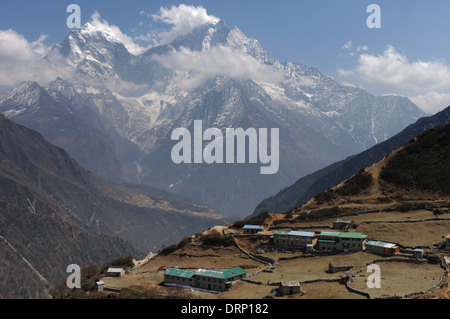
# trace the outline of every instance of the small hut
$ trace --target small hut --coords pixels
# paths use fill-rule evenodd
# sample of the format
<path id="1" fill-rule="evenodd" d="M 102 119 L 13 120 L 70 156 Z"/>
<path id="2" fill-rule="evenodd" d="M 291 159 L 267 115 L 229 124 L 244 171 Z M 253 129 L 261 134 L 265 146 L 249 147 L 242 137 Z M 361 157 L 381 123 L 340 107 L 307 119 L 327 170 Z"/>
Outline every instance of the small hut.
<path id="1" fill-rule="evenodd" d="M 344 263 L 330 263 L 329 266 L 328 272 L 330 273 L 343 272 L 347 271 L 353 268 L 353 264 L 346 262 L 342 262 Z"/>
<path id="2" fill-rule="evenodd" d="M 120 268 L 109 268 L 107 271 L 107 276 L 110 277 L 122 277 L 125 273 L 124 269 Z"/>
<path id="3" fill-rule="evenodd" d="M 245 225 L 243 228 L 244 234 L 256 234 L 264 230 L 262 226 L 254 225 Z"/>
<path id="4" fill-rule="evenodd" d="M 353 227 L 354 223 L 352 220 L 340 219 L 338 219 L 333 222 L 333 227 L 331 228 L 346 232 L 351 231 L 349 230 Z"/>
<path id="5" fill-rule="evenodd" d="M 105 283 L 101 280 L 96 282 L 97 290 L 99 292 L 104 290 L 104 287 Z"/>
<path id="6" fill-rule="evenodd" d="M 424 250 L 422 249 L 415 249 L 413 254 L 413 258 L 418 259 L 422 259 L 424 255 Z"/>
<path id="7" fill-rule="evenodd" d="M 287 281 L 283 282 L 280 282 L 279 287 L 279 291 L 284 295 L 291 295 L 295 294 L 300 293 L 300 283 L 296 281 Z"/>

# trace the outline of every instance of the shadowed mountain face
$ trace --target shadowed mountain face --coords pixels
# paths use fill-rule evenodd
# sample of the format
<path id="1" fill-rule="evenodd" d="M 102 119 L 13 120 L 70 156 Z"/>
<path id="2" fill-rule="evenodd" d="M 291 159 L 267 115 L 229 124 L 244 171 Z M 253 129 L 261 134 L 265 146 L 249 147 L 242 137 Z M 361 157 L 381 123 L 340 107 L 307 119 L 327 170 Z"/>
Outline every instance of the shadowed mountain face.
<path id="1" fill-rule="evenodd" d="M 67 265 L 74 263 L 84 266 L 108 261 L 131 254 L 138 257 L 165 244 L 170 244 L 192 233 L 225 222 L 226 217 L 206 207 L 185 202 L 172 195 L 170 199 L 165 199 L 162 191 L 131 186 L 116 185 L 102 180 L 82 168 L 63 150 L 45 141 L 39 133 L 14 123 L 0 115 L 0 252 L 2 256 L 0 264 L 0 286 L 1 297 L 47 297 L 45 289 L 64 278 Z M 29 280 L 29 284 L 23 284 L 22 280 Z M 12 276 L 5 275 L 12 270 Z"/>
<path id="2" fill-rule="evenodd" d="M 448 182 L 450 175 L 450 168 L 447 163 L 450 155 L 450 123 L 430 129 L 414 138 L 401 147 L 394 150 L 372 165 L 362 168 L 355 174 L 332 187 L 318 194 L 303 204 L 290 210 L 289 215 L 300 221 L 311 221 L 326 218 L 336 218 L 364 212 L 373 212 L 391 214 L 398 217 L 400 213 L 428 211 L 436 217 L 447 212 L 450 204 L 450 188 Z M 378 228 L 372 225 L 363 225 L 368 232 Z M 392 232 L 392 228 L 386 228 L 386 233 Z M 427 228 L 430 233 L 434 233 L 434 231 Z M 440 234 L 435 238 L 443 238 Z"/>
<path id="3" fill-rule="evenodd" d="M 401 132 L 388 140 L 377 145 L 357 155 L 350 157 L 343 161 L 335 163 L 325 168 L 307 176 L 299 180 L 294 184 L 275 195 L 265 200 L 258 205 L 252 215 L 258 215 L 261 211 L 278 212 L 285 212 L 294 207 L 300 206 L 318 194 L 336 185 L 349 178 L 361 169 L 369 166 L 377 162 L 390 153 L 404 145 L 427 130 L 450 123 L 450 107 L 433 116 L 421 118 L 415 123 L 409 126 Z"/>
<path id="4" fill-rule="evenodd" d="M 24 83 L 0 101 L 0 112 L 16 122 L 37 130 L 49 141 L 64 149 L 85 168 L 104 178 L 114 181 L 140 183 L 193 198 L 221 211 L 242 216 L 248 215 L 260 201 L 304 176 L 350 155 L 355 154 L 389 138 L 425 114 L 409 100 L 401 97 L 376 97 L 360 89 L 343 86 L 312 68 L 294 62 L 282 63 L 272 58 L 257 40 L 246 37 L 237 27 L 230 29 L 222 20 L 215 24 L 205 24 L 167 44 L 155 47 L 137 56 L 130 54 L 122 42 L 104 30 L 97 30 L 88 24 L 80 30 L 73 31 L 52 49 L 46 59 L 53 63 L 61 63 L 74 74 L 72 79 L 58 79 L 44 86 L 33 83 Z M 280 132 L 280 168 L 277 174 L 264 176 L 260 175 L 260 165 L 175 165 L 170 158 L 170 150 L 176 143 L 170 139 L 174 128 L 191 128 L 194 120 L 202 120 L 205 128 L 278 128 Z"/>

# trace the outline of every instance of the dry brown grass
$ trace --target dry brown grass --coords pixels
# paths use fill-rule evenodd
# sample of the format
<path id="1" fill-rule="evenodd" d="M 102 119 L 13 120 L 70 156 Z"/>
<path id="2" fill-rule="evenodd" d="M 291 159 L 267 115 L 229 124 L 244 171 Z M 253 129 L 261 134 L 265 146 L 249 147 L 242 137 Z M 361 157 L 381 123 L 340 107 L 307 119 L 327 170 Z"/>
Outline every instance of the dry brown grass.
<path id="1" fill-rule="evenodd" d="M 301 285 L 301 291 L 306 293 L 304 294 L 296 294 L 291 296 L 287 296 L 278 299 L 368 299 L 364 297 L 364 296 L 350 292 L 346 288 L 343 284 L 338 283 L 334 282 L 329 283 L 323 282 L 318 283 Z"/>
<path id="2" fill-rule="evenodd" d="M 401 296 L 415 292 L 424 291 L 438 283 L 441 276 L 444 270 L 439 265 L 431 264 L 416 264 L 392 262 L 377 263 L 379 264 L 381 271 L 381 289 L 369 289 L 367 286 L 366 280 L 371 273 L 363 272 L 354 277 L 353 282 L 349 284 L 353 288 L 370 293 L 372 298 L 393 296 L 395 294 Z"/>
<path id="3" fill-rule="evenodd" d="M 329 263 L 332 262 L 348 262 L 352 263 L 354 267 L 352 270 L 354 271 L 361 268 L 364 264 L 376 259 L 380 257 L 379 256 L 364 252 L 358 252 L 351 254 L 346 254 L 330 256 L 312 257 L 308 257 L 289 260 L 279 261 L 276 272 L 272 273 L 268 273 L 262 272 L 252 277 L 251 280 L 260 281 L 266 283 L 269 281 L 273 283 L 283 281 L 297 281 L 301 282 L 316 279 L 338 279 L 345 273 L 336 273 L 332 274 L 327 272 Z"/>
<path id="4" fill-rule="evenodd" d="M 371 238 L 375 238 L 381 240 L 390 242 L 399 243 L 405 246 L 415 247 L 420 246 L 431 246 L 435 243 L 443 241 L 442 236 L 450 232 L 450 220 L 444 220 L 442 221 L 431 221 L 415 223 L 402 223 L 398 224 L 388 223 L 384 223 L 362 224 L 358 229 L 358 231 L 365 233 Z"/>
<path id="5" fill-rule="evenodd" d="M 449 205 L 450 199 L 440 198 L 435 194 L 403 190 L 388 185 L 377 178 L 384 162 L 380 162 L 367 170 L 374 176 L 374 185 L 359 195 L 340 198 L 333 202 L 319 205 L 313 200 L 297 210 L 298 212 L 324 208 L 339 204 L 342 209 L 351 213 L 377 210 L 381 212 L 339 217 L 351 219 L 358 225 L 356 231 L 368 234 L 368 238 L 397 243 L 406 246 L 431 246 L 435 243 L 442 241 L 442 237 L 450 232 L 450 220 L 432 221 L 408 223 L 391 223 L 395 221 L 418 221 L 435 218 L 431 211 L 422 209 L 405 212 L 395 211 L 396 205 L 403 201 L 429 202 L 441 206 Z M 250 274 L 262 269 L 266 265 L 249 257 L 234 246 L 224 247 L 203 247 L 200 241 L 188 243 L 185 247 L 166 256 L 158 256 L 149 261 L 144 267 L 121 278 L 105 278 L 106 286 L 120 288 L 137 286 L 143 289 L 159 289 L 162 294 L 169 293 L 171 288 L 158 286 L 162 282 L 165 269 L 172 267 L 195 269 L 200 268 L 209 268 L 222 269 L 242 267 Z M 282 257 L 290 257 L 303 254 L 285 254 L 274 252 L 269 252 L 262 255 L 278 260 L 277 271 L 273 273 L 261 272 L 250 279 L 262 282 L 298 281 L 302 282 L 315 279 L 339 279 L 344 273 L 329 274 L 327 271 L 329 262 L 351 262 L 354 266 L 353 271 L 360 269 L 365 264 L 381 257 L 365 252 L 327 256 L 306 257 L 289 260 L 279 260 Z M 364 272 L 356 276 L 350 286 L 369 292 L 375 297 L 399 295 L 427 289 L 436 283 L 443 271 L 438 265 L 418 265 L 403 263 L 379 263 L 382 267 L 382 290 L 369 290 L 365 281 L 370 274 Z M 214 294 L 193 290 L 188 290 L 192 298 L 221 299 L 241 299 L 250 298 L 259 299 L 268 295 L 274 286 L 257 285 L 241 281 L 234 284 L 230 291 L 219 294 Z M 343 284 L 336 283 L 318 283 L 301 285 L 306 294 L 284 297 L 290 299 L 357 299 L 365 297 L 348 291 Z M 287 223 L 281 224 L 286 228 L 320 226 L 310 231 L 318 231 L 327 229 L 323 226 L 332 226 L 335 217 L 323 221 Z M 247 238 L 234 238 L 240 247 L 249 252 L 255 252 L 263 245 L 267 245 L 267 241 Z M 448 287 L 428 294 L 428 298 L 448 298 Z M 266 222 L 269 226 L 285 217 L 283 214 L 273 214 Z M 242 232 L 232 229 L 222 228 L 217 231 L 224 232 Z M 450 218 L 450 215 L 444 215 L 440 218 Z M 392 211 L 381 211 L 389 207 Z M 387 200 L 379 202 L 379 197 Z"/>

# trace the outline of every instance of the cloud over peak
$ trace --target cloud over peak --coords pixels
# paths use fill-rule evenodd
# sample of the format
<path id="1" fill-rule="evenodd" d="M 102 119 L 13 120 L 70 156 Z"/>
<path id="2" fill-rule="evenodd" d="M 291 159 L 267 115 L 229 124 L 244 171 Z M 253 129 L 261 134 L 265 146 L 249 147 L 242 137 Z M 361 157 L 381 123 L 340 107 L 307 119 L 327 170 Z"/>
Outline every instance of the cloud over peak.
<path id="1" fill-rule="evenodd" d="M 216 24 L 221 20 L 218 18 L 208 14 L 206 9 L 201 6 L 196 7 L 189 5 L 181 4 L 178 6 L 172 6 L 170 9 L 161 7 L 158 14 L 152 14 L 151 16 L 154 21 L 159 21 L 172 26 L 172 28 L 168 31 L 162 32 L 160 35 L 160 44 L 168 44 L 178 37 L 187 34 L 197 27 L 206 24 Z"/>
<path id="2" fill-rule="evenodd" d="M 44 42 L 47 36 L 42 34 L 36 41 L 30 43 L 24 36 L 10 29 L 8 30 L 0 30 L 0 86 L 12 87 L 23 81 L 29 81 L 44 82 L 52 80 L 58 76 L 65 76 L 64 70 L 59 69 L 56 65 L 48 63 L 43 57 L 49 51 L 49 47 L 45 46 Z"/>
<path id="3" fill-rule="evenodd" d="M 251 79 L 258 82 L 277 82 L 283 80 L 284 74 L 280 71 L 274 70 L 271 66 L 263 64 L 255 58 L 242 52 L 226 46 L 216 46 L 204 51 L 192 51 L 186 48 L 181 47 L 179 51 L 173 50 L 168 54 L 164 55 L 154 55 L 153 58 L 166 68 L 183 72 L 190 72 L 191 76 L 182 80 L 178 85 L 183 89 L 193 89 L 203 84 L 208 80 L 217 76 L 224 76 L 232 78 Z"/>
<path id="4" fill-rule="evenodd" d="M 133 38 L 123 33 L 120 28 L 114 25 L 110 25 L 107 21 L 102 18 L 98 12 L 94 12 L 91 17 L 91 21 L 86 24 L 80 32 L 91 32 L 100 31 L 107 35 L 110 40 L 114 40 L 122 42 L 123 44 L 131 54 L 137 55 L 141 54 L 146 51 L 149 47 L 142 46 L 135 42 Z"/>

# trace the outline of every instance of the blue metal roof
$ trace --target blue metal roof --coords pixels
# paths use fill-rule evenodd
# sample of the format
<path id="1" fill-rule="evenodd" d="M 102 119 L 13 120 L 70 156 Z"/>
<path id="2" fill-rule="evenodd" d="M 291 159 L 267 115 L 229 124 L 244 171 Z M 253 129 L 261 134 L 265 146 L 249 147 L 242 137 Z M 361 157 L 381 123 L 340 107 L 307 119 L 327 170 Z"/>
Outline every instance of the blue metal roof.
<path id="1" fill-rule="evenodd" d="M 276 231 L 272 234 L 277 235 L 286 235 L 293 236 L 310 237 L 314 237 L 315 233 L 314 232 L 310 232 L 294 231 Z"/>
<path id="2" fill-rule="evenodd" d="M 308 237 L 312 237 L 316 234 L 313 232 L 308 232 L 296 231 L 293 231 L 289 232 L 289 235 L 296 236 Z"/>
<path id="3" fill-rule="evenodd" d="M 246 225 L 242 228 L 245 229 L 257 229 L 262 230 L 263 228 L 262 226 L 252 225 Z"/>

